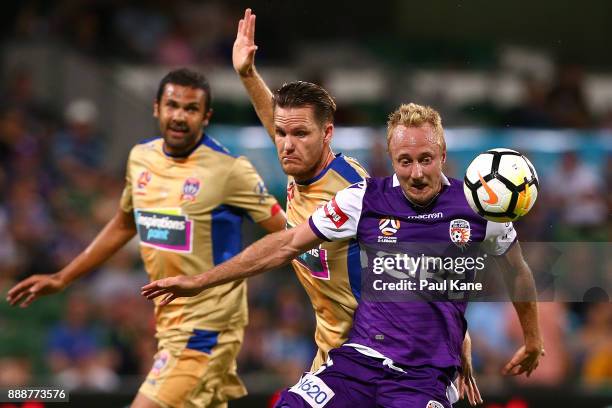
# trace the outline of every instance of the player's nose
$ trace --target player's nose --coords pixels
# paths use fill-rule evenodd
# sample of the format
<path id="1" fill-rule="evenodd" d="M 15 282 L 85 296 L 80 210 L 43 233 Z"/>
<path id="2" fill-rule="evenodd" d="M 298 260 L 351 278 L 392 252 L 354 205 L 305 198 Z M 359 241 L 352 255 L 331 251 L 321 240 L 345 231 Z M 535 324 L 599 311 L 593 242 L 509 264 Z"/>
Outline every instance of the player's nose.
<path id="1" fill-rule="evenodd" d="M 421 165 L 418 163 L 414 163 L 412 166 L 410 175 L 412 179 L 419 179 L 423 177 L 423 173 Z"/>
<path id="2" fill-rule="evenodd" d="M 295 144 L 292 136 L 287 135 L 285 138 L 284 143 L 284 149 L 286 152 L 290 152 L 294 150 L 295 148 Z"/>
<path id="3" fill-rule="evenodd" d="M 186 112 L 182 109 L 176 109 L 174 110 L 173 111 L 172 118 L 174 121 L 178 121 L 180 122 L 184 121 L 184 120 L 186 116 Z"/>

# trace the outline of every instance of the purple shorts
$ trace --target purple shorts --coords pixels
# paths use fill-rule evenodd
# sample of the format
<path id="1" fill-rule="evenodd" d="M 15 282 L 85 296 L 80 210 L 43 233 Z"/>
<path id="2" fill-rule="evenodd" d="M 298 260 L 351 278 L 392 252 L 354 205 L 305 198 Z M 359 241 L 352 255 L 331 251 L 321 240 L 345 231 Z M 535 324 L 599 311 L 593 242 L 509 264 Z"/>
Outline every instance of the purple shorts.
<path id="1" fill-rule="evenodd" d="M 455 374 L 455 368 L 439 368 L 428 366 L 403 367 L 399 369 L 383 365 L 383 360 L 364 355 L 348 345 L 330 351 L 328 361 L 316 373 L 305 373 L 296 385 L 283 391 L 277 404 L 277 408 L 295 407 L 334 408 L 400 407 L 431 408 L 451 408 L 446 392 Z"/>

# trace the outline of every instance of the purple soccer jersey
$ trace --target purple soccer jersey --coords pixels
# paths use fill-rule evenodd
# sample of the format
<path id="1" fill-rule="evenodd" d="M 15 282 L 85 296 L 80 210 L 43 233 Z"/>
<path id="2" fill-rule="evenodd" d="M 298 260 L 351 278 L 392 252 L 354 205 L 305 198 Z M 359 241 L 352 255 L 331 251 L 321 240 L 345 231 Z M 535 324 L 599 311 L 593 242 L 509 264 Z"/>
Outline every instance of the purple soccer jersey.
<path id="1" fill-rule="evenodd" d="M 366 247 L 376 246 L 378 253 L 383 249 L 397 253 L 399 248 L 414 248 L 414 257 L 418 256 L 419 246 L 425 243 L 434 244 L 434 256 L 456 259 L 484 252 L 493 255 L 503 255 L 516 239 L 516 233 L 511 223 L 502 224 L 489 222 L 473 212 L 465 199 L 461 181 L 444 177 L 442 189 L 435 201 L 425 208 L 416 207 L 405 197 L 396 176 L 382 178 L 372 178 L 349 187 L 339 192 L 336 197 L 314 213 L 309 220 L 310 227 L 321 238 L 327 240 L 339 240 L 356 237 L 364 254 Z M 365 346 L 380 353 L 400 366 L 460 367 L 460 354 L 466 328 L 464 316 L 466 301 L 447 301 L 405 300 L 383 301 L 367 295 L 378 277 L 365 267 L 362 271 L 362 292 L 347 345 L 352 344 Z M 462 277 L 468 281 L 473 277 L 468 273 Z M 366 255 L 369 264 L 373 260 Z"/>

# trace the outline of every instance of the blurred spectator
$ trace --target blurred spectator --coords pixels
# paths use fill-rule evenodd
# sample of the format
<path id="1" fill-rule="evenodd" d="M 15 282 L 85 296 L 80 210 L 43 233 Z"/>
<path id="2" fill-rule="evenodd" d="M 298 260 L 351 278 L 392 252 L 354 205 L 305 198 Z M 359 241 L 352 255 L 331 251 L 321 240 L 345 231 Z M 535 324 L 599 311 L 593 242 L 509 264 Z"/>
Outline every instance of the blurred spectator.
<path id="1" fill-rule="evenodd" d="M 380 135 L 374 135 L 376 136 L 373 141 L 372 146 L 368 160 L 369 167 L 368 169 L 370 177 L 384 177 L 392 174 L 390 166 L 390 162 L 388 156 L 386 143 L 386 139 L 382 137 L 377 137 Z"/>
<path id="2" fill-rule="evenodd" d="M 125 49 L 118 52 L 124 53 L 126 58 L 133 60 L 151 60 L 161 39 L 165 36 L 169 25 L 168 18 L 161 12 L 151 7 L 137 7 L 133 5 L 128 5 L 118 9 L 113 18 L 113 27 L 116 35 Z"/>
<path id="3" fill-rule="evenodd" d="M 593 119 L 588 106 L 584 92 L 584 75 L 583 68 L 576 64 L 566 64 L 559 67 L 557 73 L 556 81 L 552 86 L 547 96 L 547 109 L 551 116 L 555 127 L 580 128 L 588 128 L 593 126 Z"/>
<path id="4" fill-rule="evenodd" d="M 6 289 L 10 288 L 15 283 L 18 264 L 18 259 L 17 246 L 10 232 L 6 211 L 0 203 L 0 236 L 4 237 L 0 243 L 0 293 L 4 293 Z"/>
<path id="5" fill-rule="evenodd" d="M 600 121 L 599 127 L 602 129 L 607 130 L 612 130 L 612 109 L 609 109 L 603 116 Z"/>
<path id="6" fill-rule="evenodd" d="M 173 24 L 172 28 L 160 41 L 156 49 L 155 60 L 157 64 L 168 66 L 177 66 L 190 65 L 196 63 L 196 55 L 195 51 L 190 43 L 186 34 L 186 28 L 183 24 L 176 22 L 178 23 Z"/>
<path id="7" fill-rule="evenodd" d="M 590 386 L 605 386 L 610 387 L 612 384 L 612 306 L 609 302 L 593 303 L 588 309 L 583 327 L 579 329 L 577 338 L 578 342 L 577 347 L 577 353 L 583 381 Z"/>
<path id="8" fill-rule="evenodd" d="M 534 78 L 525 78 L 523 81 L 523 100 L 521 104 L 515 107 L 508 112 L 502 123 L 506 126 L 525 128 L 548 128 L 554 125 L 553 119 L 548 111 L 547 100 L 548 89 L 544 83 Z"/>
<path id="9" fill-rule="evenodd" d="M 602 240 L 605 235 L 605 223 L 608 218 L 608 209 L 605 202 L 604 185 L 598 173 L 593 169 L 581 161 L 577 153 L 573 151 L 564 153 L 558 166 L 551 172 L 545 185 L 550 198 L 550 203 L 556 205 L 559 212 L 560 227 L 559 236 L 560 240 Z"/>
<path id="10" fill-rule="evenodd" d="M 49 249 L 51 245 L 55 226 L 51 216 L 50 209 L 47 204 L 39 189 L 38 180 L 34 178 L 19 180 L 14 180 L 14 184 L 9 189 L 7 205 L 8 215 L 11 221 L 9 225 L 11 234 L 17 245 L 19 256 L 26 262 L 21 273 L 29 274 L 38 273 L 49 273 L 48 268 L 53 266 L 50 256 Z"/>
<path id="11" fill-rule="evenodd" d="M 14 357 L 0 357 L 0 388 L 4 389 L 20 387 L 25 387 L 32 384 L 32 377 L 31 362 L 28 357 L 19 356 Z"/>
<path id="12" fill-rule="evenodd" d="M 86 294 L 73 290 L 70 295 L 66 306 L 64 320 L 51 329 L 48 337 L 47 352 L 47 361 L 58 382 L 69 389 L 86 388 L 109 391 L 119 386 L 119 380 L 115 374 L 110 368 L 112 362 L 102 343 L 105 337 L 98 327 L 92 323 L 91 303 Z"/>
<path id="13" fill-rule="evenodd" d="M 607 159 L 605 163 L 604 170 L 604 177 L 607 194 L 608 218 L 609 224 L 611 220 L 610 217 L 612 213 L 612 154 L 608 154 Z M 610 235 L 608 235 L 608 240 L 610 240 Z"/>
<path id="14" fill-rule="evenodd" d="M 96 128 L 98 117 L 98 110 L 95 104 L 91 100 L 85 99 L 79 99 L 71 102 L 66 108 L 64 114 L 67 128 L 59 132 L 56 139 L 55 150 L 55 154 L 61 170 L 67 176 L 76 172 L 77 173 L 83 169 L 97 168 L 102 164 L 103 150 L 103 144 L 101 138 Z"/>

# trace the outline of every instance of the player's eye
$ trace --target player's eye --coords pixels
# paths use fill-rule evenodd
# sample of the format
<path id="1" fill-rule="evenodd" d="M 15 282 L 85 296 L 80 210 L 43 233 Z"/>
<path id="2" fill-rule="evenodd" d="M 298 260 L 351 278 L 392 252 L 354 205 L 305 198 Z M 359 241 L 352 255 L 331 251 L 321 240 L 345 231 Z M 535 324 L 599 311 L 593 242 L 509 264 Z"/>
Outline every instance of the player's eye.
<path id="1" fill-rule="evenodd" d="M 428 156 L 424 158 L 421 161 L 422 164 L 430 164 L 432 160 L 432 158 Z"/>

